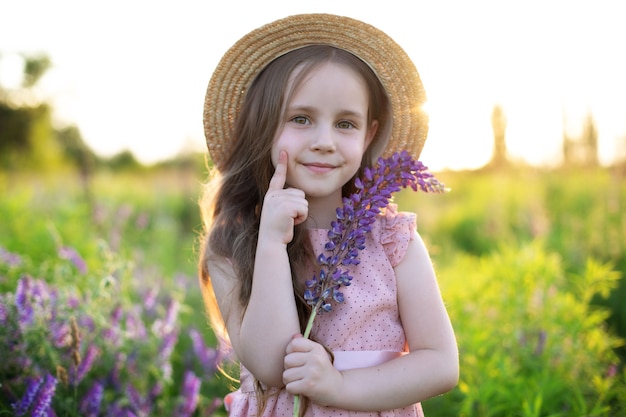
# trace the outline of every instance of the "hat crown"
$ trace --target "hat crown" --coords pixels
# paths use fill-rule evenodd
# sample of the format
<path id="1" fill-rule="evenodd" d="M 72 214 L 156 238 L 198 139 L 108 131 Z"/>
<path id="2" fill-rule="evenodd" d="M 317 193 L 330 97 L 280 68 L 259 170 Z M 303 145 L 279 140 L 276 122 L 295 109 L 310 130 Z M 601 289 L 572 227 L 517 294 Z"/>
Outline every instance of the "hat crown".
<path id="1" fill-rule="evenodd" d="M 294 50 L 313 45 L 326 45 L 348 51 L 366 63 L 378 78 L 385 90 L 391 106 L 392 118 L 389 139 L 382 154 L 388 156 L 397 151 L 406 150 L 417 160 L 423 147 L 428 132 L 428 116 L 422 107 L 427 99 L 418 73 L 413 63 L 404 50 L 388 35 L 371 25 L 352 18 L 329 14 L 301 14 L 280 19 L 253 30 L 236 42 L 224 55 L 218 64 L 209 82 L 204 103 L 204 127 L 208 150 L 217 168 L 221 170 L 229 150 L 228 143 L 231 139 L 235 121 L 248 88 L 260 72 L 273 60 Z"/>

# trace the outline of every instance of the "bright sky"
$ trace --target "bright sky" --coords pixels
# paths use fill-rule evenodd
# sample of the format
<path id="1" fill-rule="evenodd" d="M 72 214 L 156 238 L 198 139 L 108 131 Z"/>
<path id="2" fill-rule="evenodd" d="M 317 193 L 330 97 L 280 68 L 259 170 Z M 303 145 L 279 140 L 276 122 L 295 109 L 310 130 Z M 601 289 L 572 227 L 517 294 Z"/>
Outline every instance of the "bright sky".
<path id="1" fill-rule="evenodd" d="M 507 143 L 511 156 L 537 164 L 554 163 L 559 161 L 564 119 L 571 134 L 576 134 L 587 111 L 592 111 L 598 125 L 601 161 L 610 162 L 626 139 L 626 64 L 623 58 L 626 30 L 621 0 L 532 0 L 516 1 L 494 0 L 386 0 L 246 1 L 236 0 L 176 1 L 114 0 L 95 2 L 76 0 L 0 0 L 1 17 L 0 32 L 0 83 L 7 86 L 21 70 L 14 65 L 16 52 L 46 52 L 55 65 L 41 82 L 41 94 L 53 103 L 58 121 L 78 125 L 86 142 L 97 152 L 107 156 L 128 148 L 144 163 L 170 157 L 184 147 L 203 149 L 202 108 L 206 84 L 221 55 L 242 35 L 265 23 L 294 13 L 325 12 L 346 15 L 366 21 L 385 31 L 404 47 L 415 62 L 426 88 L 431 121 L 429 138 L 420 158 L 432 169 L 479 167 L 489 160 L 492 150 L 491 112 L 495 103 L 503 106 L 508 119 Z"/>

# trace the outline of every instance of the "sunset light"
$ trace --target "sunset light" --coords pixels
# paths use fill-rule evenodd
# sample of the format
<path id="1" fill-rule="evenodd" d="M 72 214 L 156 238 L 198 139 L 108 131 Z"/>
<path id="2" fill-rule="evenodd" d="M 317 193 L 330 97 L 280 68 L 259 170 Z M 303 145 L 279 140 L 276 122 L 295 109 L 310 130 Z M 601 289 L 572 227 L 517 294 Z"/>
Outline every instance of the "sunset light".
<path id="1" fill-rule="evenodd" d="M 499 104 L 507 116 L 507 146 L 512 159 L 539 165 L 553 165 L 561 159 L 563 130 L 576 135 L 585 116 L 592 113 L 599 133 L 599 161 L 609 164 L 626 146 L 626 63 L 621 58 L 626 29 L 618 11 L 618 2 L 602 1 L 503 2 L 494 0 L 417 2 L 408 14 L 405 3 L 393 2 L 342 1 L 292 2 L 193 2 L 109 2 L 104 6 L 68 0 L 53 3 L 36 0 L 15 2 L 5 8 L 5 17 L 0 28 L 0 82 L 10 84 L 16 54 L 45 52 L 54 64 L 39 86 L 41 96 L 52 101 L 59 123 L 78 125 L 85 140 L 96 152 L 109 155 L 128 148 L 144 163 L 170 157 L 184 148 L 205 149 L 201 120 L 203 96 L 213 68 L 229 46 L 250 29 L 285 15 L 306 12 L 326 12 L 348 15 L 380 27 L 405 48 L 414 61 L 426 87 L 431 126 L 423 157 L 434 168 L 477 168 L 489 160 L 492 150 L 491 111 Z"/>

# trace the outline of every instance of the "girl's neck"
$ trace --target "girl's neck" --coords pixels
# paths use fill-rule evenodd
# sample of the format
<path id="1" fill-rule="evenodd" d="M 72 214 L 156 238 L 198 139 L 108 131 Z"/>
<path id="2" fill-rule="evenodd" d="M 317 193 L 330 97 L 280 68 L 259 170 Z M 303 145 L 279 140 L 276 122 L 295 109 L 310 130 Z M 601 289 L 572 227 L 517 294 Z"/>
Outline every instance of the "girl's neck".
<path id="1" fill-rule="evenodd" d="M 309 204 L 307 221 L 305 222 L 307 229 L 326 229 L 330 228 L 331 222 L 336 220 L 336 209 L 343 204 L 341 194 L 336 195 L 338 196 L 323 198 L 307 198 Z"/>

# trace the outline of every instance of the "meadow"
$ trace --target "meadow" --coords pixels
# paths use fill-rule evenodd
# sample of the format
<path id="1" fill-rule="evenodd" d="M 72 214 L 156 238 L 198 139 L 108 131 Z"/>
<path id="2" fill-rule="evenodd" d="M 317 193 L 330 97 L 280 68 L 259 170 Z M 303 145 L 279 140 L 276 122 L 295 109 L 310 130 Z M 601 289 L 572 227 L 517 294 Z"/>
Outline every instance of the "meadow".
<path id="1" fill-rule="evenodd" d="M 0 415 L 111 416 L 204 416 L 225 414 L 221 400 L 235 384 L 218 370 L 221 363 L 233 368 L 218 349 L 205 317 L 196 275 L 197 241 L 201 227 L 197 201 L 205 174 L 200 168 L 185 167 L 123 172 L 100 171 L 86 184 L 73 172 L 38 174 L 0 174 Z M 450 393 L 424 402 L 426 416 L 622 416 L 626 410 L 626 380 L 624 340 L 626 333 L 626 191 L 623 174 L 608 170 L 539 171 L 526 168 L 494 172 L 441 172 L 436 175 L 452 189 L 445 195 L 429 195 L 403 191 L 395 199 L 401 209 L 418 212 L 418 228 L 428 245 L 458 339 L 461 365 L 461 383 Z"/>

